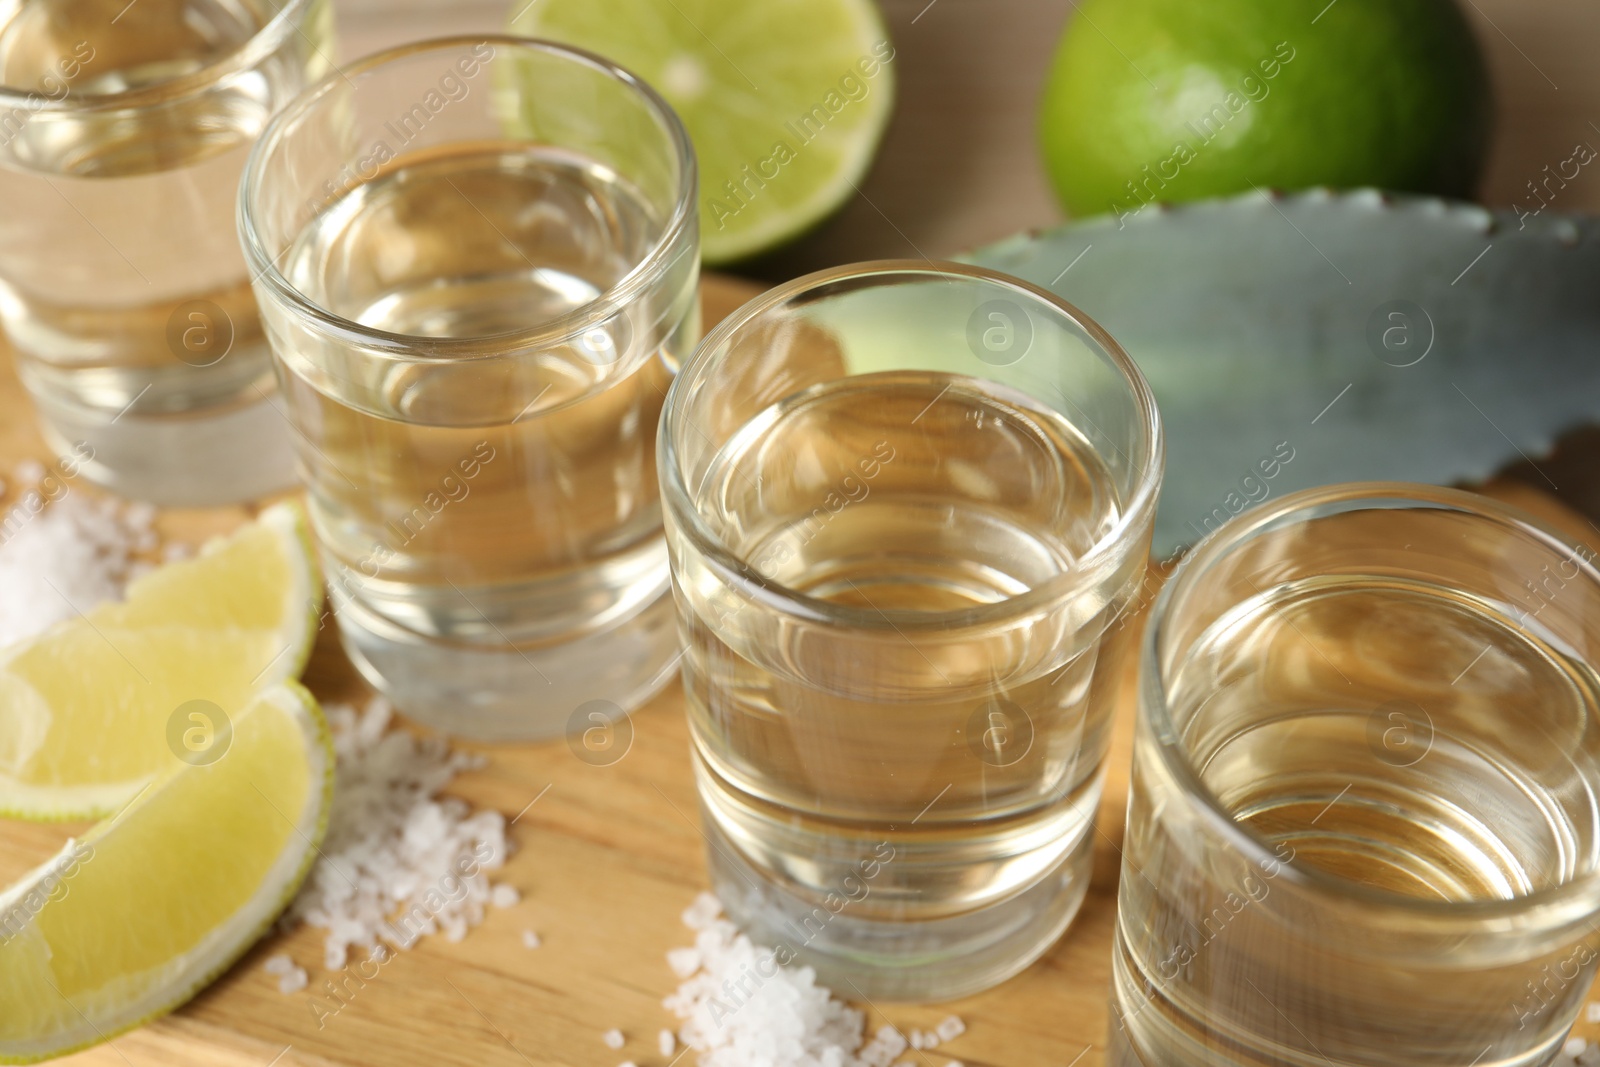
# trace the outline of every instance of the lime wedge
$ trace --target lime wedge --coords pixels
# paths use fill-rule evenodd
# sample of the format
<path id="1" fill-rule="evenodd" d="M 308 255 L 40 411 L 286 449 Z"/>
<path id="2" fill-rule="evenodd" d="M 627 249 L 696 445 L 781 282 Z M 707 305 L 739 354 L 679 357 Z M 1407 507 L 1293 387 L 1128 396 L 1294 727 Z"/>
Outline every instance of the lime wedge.
<path id="1" fill-rule="evenodd" d="M 102 1041 L 179 1006 L 233 963 L 268 927 L 306 877 L 326 825 L 334 761 L 327 725 L 314 699 L 296 683 L 286 681 L 265 691 L 232 717 L 232 740 L 223 756 L 207 764 L 176 763 L 136 796 L 129 805 L 0 895 L 0 1063 L 35 1062 Z"/>
<path id="2" fill-rule="evenodd" d="M 802 233 L 840 207 L 869 167 L 892 110 L 894 49 L 872 0 L 531 0 L 514 0 L 522 8 L 512 16 L 512 32 L 578 46 L 605 56 L 647 80 L 678 112 L 693 141 L 699 163 L 702 258 L 708 265 L 732 261 L 772 248 Z"/>
<path id="3" fill-rule="evenodd" d="M 298 675 L 308 657 L 320 612 L 322 591 L 302 513 L 295 507 L 279 504 L 226 539 L 210 543 L 196 559 L 168 564 L 131 584 L 125 602 L 102 605 L 0 653 L 0 815 L 37 819 L 82 819 L 108 815 L 174 763 L 199 761 L 258 689 Z"/>

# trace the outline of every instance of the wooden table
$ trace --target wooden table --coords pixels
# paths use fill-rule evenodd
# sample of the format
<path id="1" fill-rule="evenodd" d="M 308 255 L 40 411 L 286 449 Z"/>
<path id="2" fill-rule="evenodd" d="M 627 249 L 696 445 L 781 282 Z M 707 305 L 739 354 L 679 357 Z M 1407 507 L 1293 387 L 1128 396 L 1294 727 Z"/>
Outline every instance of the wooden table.
<path id="1" fill-rule="evenodd" d="M 428 937 L 351 995 L 336 1016 L 319 1020 L 311 997 L 325 982 L 320 931 L 309 928 L 269 938 L 204 994 L 173 1016 L 64 1061 L 84 1067 L 286 1067 L 291 1064 L 363 1067 L 415 1065 L 613 1067 L 627 1057 L 646 1067 L 663 1067 L 654 1034 L 676 1022 L 659 1003 L 677 984 L 663 957 L 668 948 L 690 942 L 678 914 L 706 884 L 680 689 L 675 685 L 634 716 L 635 741 L 627 757 L 608 768 L 582 763 L 563 742 L 483 748 L 489 766 L 459 779 L 451 791 L 473 804 L 520 816 L 509 832 L 517 850 L 499 877 L 522 891 L 523 901 L 511 910 L 496 910 L 459 945 Z M 889 1007 L 885 1016 L 870 1011 L 869 1031 L 885 1022 L 928 1030 L 952 1010 L 966 1019 L 970 1031 L 948 1047 L 911 1061 L 941 1067 L 952 1057 L 972 1067 L 1100 1067 L 1105 1038 L 1112 926 L 1129 757 L 1131 663 L 1122 663 L 1124 685 L 1098 833 L 1092 887 L 1076 925 L 1038 964 L 993 991 L 948 1005 Z M 0 372 L 0 473 L 27 457 L 48 458 L 8 362 Z M 10 880 L 55 851 L 74 827 L 0 822 L 0 879 Z M 323 632 L 306 674 L 306 682 L 323 701 L 359 701 L 367 695 L 329 629 Z M 241 523 L 251 508 L 168 511 L 158 521 L 164 535 L 192 543 Z M 1492 494 L 1534 508 L 1600 550 L 1600 536 L 1578 516 L 1539 491 L 1508 481 L 1490 488 Z M 285 997 L 259 965 L 267 955 L 285 951 L 311 971 L 312 990 Z M 703 288 L 706 324 L 712 324 L 757 290 L 750 284 L 712 276 Z M 599 1035 L 616 1026 L 632 1039 L 621 1054 L 604 1047 Z M 544 946 L 531 952 L 520 943 L 523 928 L 538 930 Z"/>
<path id="2" fill-rule="evenodd" d="M 663 957 L 668 948 L 693 940 L 678 916 L 706 883 L 680 689 L 675 685 L 634 716 L 635 741 L 628 755 L 616 765 L 596 768 L 577 759 L 564 742 L 483 748 L 488 767 L 459 779 L 451 793 L 512 816 L 549 788 L 510 828 L 516 851 L 498 878 L 519 888 L 524 900 L 509 911 L 496 910 L 459 945 L 429 937 L 390 964 L 321 1027 L 310 996 L 326 979 L 318 929 L 269 938 L 205 993 L 177 1014 L 62 1062 L 111 1067 L 266 1067 L 268 1063 L 373 1067 L 416 1064 L 489 1066 L 526 1064 L 613 1067 L 627 1057 L 649 1067 L 667 1062 L 655 1050 L 655 1034 L 677 1022 L 659 1003 L 677 984 Z M 931 1063 L 958 1057 L 968 1065 L 1065 1063 L 1094 1046 L 1079 1064 L 1096 1065 L 1103 1036 L 1120 819 L 1129 757 L 1124 730 L 1115 746 L 1093 888 L 1075 930 L 1027 973 L 996 991 L 952 1005 L 891 1008 L 888 1022 L 929 1030 L 953 1010 L 967 1019 L 972 1030 Z M 0 472 L 29 456 L 48 458 L 7 360 L 0 377 Z M 0 822 L 0 877 L 9 880 L 52 853 L 75 827 Z M 329 628 L 322 633 L 304 680 L 323 701 L 364 700 L 366 693 Z M 252 508 L 168 511 L 158 521 L 163 534 L 192 543 L 243 521 Z M 266 956 L 286 950 L 312 973 L 312 991 L 284 997 L 259 965 Z M 708 327 L 759 289 L 748 283 L 712 276 L 702 290 Z M 599 1035 L 616 1026 L 633 1040 L 620 1054 L 605 1047 Z M 531 952 L 519 940 L 522 928 L 538 930 L 545 944 Z M 871 1030 L 886 1021 L 873 1013 Z"/>
<path id="3" fill-rule="evenodd" d="M 514 814 L 550 787 L 510 830 L 518 850 L 501 876 L 524 893 L 516 909 L 495 912 L 460 945 L 429 938 L 388 966 L 320 1029 L 308 993 L 284 997 L 258 965 L 267 954 L 288 950 L 322 984 L 320 932 L 308 929 L 269 940 L 180 1013 L 62 1062 L 107 1067 L 211 1067 L 555 1064 L 610 1067 L 627 1057 L 646 1067 L 663 1064 L 652 1035 L 674 1022 L 659 1002 L 676 984 L 662 954 L 687 939 L 677 915 L 705 883 L 680 695 L 675 686 L 634 717 L 636 740 L 627 758 L 606 769 L 583 764 L 561 743 L 488 749 L 489 767 L 461 779 L 452 791 L 476 805 Z M 944 255 L 1058 218 L 1035 160 L 1032 132 L 1033 107 L 1046 59 L 1071 5 L 1055 0 L 884 0 L 900 55 L 901 104 L 880 160 L 858 200 L 808 239 L 751 270 L 770 279 L 853 259 L 914 254 Z M 1123 695 L 1096 847 L 1096 875 L 1077 925 L 1036 966 L 995 990 L 951 1005 L 889 1008 L 888 1022 L 927 1029 L 952 1010 L 966 1018 L 970 1031 L 947 1048 L 909 1061 L 939 1067 L 952 1057 L 974 1067 L 1097 1067 L 1103 1062 L 1112 919 L 1126 782 L 1130 704 Z M 1600 69 L 1589 55 L 1600 34 L 1600 7 L 1584 0 L 1467 0 L 1498 82 L 1503 118 L 1484 190 L 1487 203 L 1510 206 L 1546 163 L 1567 158 L 1576 139 L 1600 144 Z M 499 27 L 507 6 L 497 0 L 341 0 L 344 57 L 417 37 Z M 0 474 L 25 457 L 46 457 L 7 361 L 0 368 Z M 0 822 L 0 878 L 10 879 L 55 850 L 72 828 Z M 364 693 L 329 630 L 312 658 L 306 680 L 324 700 L 358 700 Z M 1486 490 L 1541 513 L 1596 548 L 1600 539 L 1583 519 L 1535 489 L 1507 480 Z M 191 543 L 243 521 L 245 509 L 167 512 L 159 520 L 164 533 Z M 734 281 L 711 279 L 704 291 L 708 326 L 754 291 Z M 1585 172 L 1558 207 L 1575 211 L 1600 209 L 1600 180 Z M 603 1046 L 599 1034 L 616 1026 L 632 1039 L 620 1054 Z M 529 952 L 519 941 L 524 927 L 539 930 L 545 947 Z M 1597 1038 L 1600 1028 L 1579 1023 L 1578 1034 Z"/>

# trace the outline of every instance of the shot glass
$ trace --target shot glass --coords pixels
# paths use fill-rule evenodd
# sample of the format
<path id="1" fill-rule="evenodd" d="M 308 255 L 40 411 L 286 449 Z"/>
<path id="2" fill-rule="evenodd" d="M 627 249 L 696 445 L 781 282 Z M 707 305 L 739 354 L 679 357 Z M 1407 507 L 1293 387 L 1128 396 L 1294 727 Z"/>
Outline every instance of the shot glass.
<path id="1" fill-rule="evenodd" d="M 1600 580 L 1590 552 L 1518 511 L 1467 493 L 1415 485 L 1372 483 L 1328 487 L 1290 495 L 1228 524 L 1194 550 L 1155 604 L 1146 639 L 1114 962 L 1112 1063 L 1156 1067 L 1395 1067 L 1546 1064 L 1556 1054 L 1588 990 L 1600 952 L 1600 763 L 1600 684 L 1593 661 L 1600 644 Z"/>
<path id="2" fill-rule="evenodd" d="M 663 417 L 660 462 L 674 585 L 686 650 L 682 668 L 712 880 L 732 915 L 783 962 L 799 958 L 846 992 L 892 999 L 952 998 L 1000 982 L 1042 954 L 1072 921 L 1086 891 L 1118 660 L 1116 623 L 1144 576 L 1163 452 L 1155 404 L 1138 368 L 1100 327 L 1045 290 L 975 266 L 904 261 L 862 264 L 810 275 L 752 301 L 709 334 L 673 385 Z"/>
<path id="3" fill-rule="evenodd" d="M 175 505 L 219 504 L 260 496 L 293 483 L 291 437 L 278 410 L 270 358 L 233 225 L 236 188 L 250 146 L 276 109 L 326 70 L 332 35 L 331 16 L 324 0 L 139 0 L 33 0 L 8 6 L 0 21 L 0 318 L 48 444 L 59 454 L 76 453 L 87 477 L 124 495 Z"/>
<path id="4" fill-rule="evenodd" d="M 592 726 L 596 707 L 614 718 L 646 700 L 673 674 L 677 649 L 655 471 L 656 423 L 677 364 L 698 335 L 696 177 L 692 148 L 678 119 L 656 93 L 626 71 L 584 52 L 518 37 L 482 36 L 414 43 L 346 66 L 292 101 L 265 131 L 248 164 L 240 194 L 240 230 L 297 437 L 299 463 L 345 648 L 364 675 L 410 716 L 452 733 L 488 739 L 531 739 Z"/>

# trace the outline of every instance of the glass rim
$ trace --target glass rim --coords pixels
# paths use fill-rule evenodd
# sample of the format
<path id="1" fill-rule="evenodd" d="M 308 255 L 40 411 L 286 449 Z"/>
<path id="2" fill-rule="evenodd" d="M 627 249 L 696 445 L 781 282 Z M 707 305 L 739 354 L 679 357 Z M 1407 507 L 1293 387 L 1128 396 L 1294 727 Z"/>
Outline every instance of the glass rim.
<path id="1" fill-rule="evenodd" d="M 90 93 L 69 91 L 58 99 L 52 99 L 38 90 L 0 84 L 0 108 L 24 109 L 34 113 L 76 114 L 110 110 L 146 109 L 169 105 L 184 98 L 202 95 L 227 76 L 254 67 L 283 44 L 291 36 L 301 32 L 298 23 L 308 8 L 325 0 L 286 0 L 282 7 L 240 46 L 194 71 L 175 77 L 110 93 Z"/>
<path id="2" fill-rule="evenodd" d="M 694 245 L 690 244 L 669 259 L 668 253 L 694 225 L 697 202 L 697 162 L 689 135 L 674 110 L 648 83 L 622 66 L 586 50 L 546 40 L 510 34 L 483 33 L 429 38 L 378 51 L 334 70 L 300 92 L 273 116 L 249 152 L 241 178 L 237 200 L 237 224 L 255 285 L 266 285 L 284 308 L 321 331 L 352 338 L 392 359 L 419 363 L 469 359 L 484 361 L 515 358 L 531 349 L 542 349 L 570 341 L 616 315 L 668 272 Z M 317 107 L 326 95 L 358 76 L 397 61 L 428 52 L 452 50 L 477 43 L 558 57 L 590 68 L 633 91 L 658 121 L 676 156 L 678 188 L 672 212 L 651 247 L 626 274 L 581 306 L 537 326 L 469 337 L 441 337 L 385 331 L 341 316 L 309 299 L 279 271 L 275 257 L 266 252 L 251 200 L 262 181 L 268 158 L 293 123 Z"/>
<path id="3" fill-rule="evenodd" d="M 675 376 L 661 411 L 658 449 L 664 506 L 671 511 L 703 560 L 725 580 L 766 606 L 805 621 L 838 624 L 858 629 L 924 632 L 949 630 L 996 622 L 1039 609 L 1094 581 L 1101 566 L 1130 533 L 1152 522 L 1164 465 L 1165 438 L 1153 392 L 1136 363 L 1107 331 L 1081 310 L 1043 287 L 976 264 L 923 258 L 863 261 L 814 272 L 763 292 L 732 312 L 706 335 Z M 984 283 L 1005 289 L 1035 305 L 1042 304 L 1080 329 L 1111 364 L 1132 394 L 1140 422 L 1140 441 L 1146 457 L 1134 488 L 1115 524 L 1067 570 L 1022 593 L 990 603 L 937 612 L 884 613 L 875 609 L 845 605 L 814 597 L 760 574 L 709 528 L 685 485 L 675 438 L 686 381 L 720 356 L 735 335 L 774 309 L 812 291 L 844 280 L 897 277 L 908 278 L 950 278 Z"/>
<path id="4" fill-rule="evenodd" d="M 1418 483 L 1391 481 L 1362 481 L 1313 487 L 1296 491 L 1241 513 L 1202 539 L 1181 562 L 1154 600 L 1141 643 L 1136 717 L 1152 729 L 1155 746 L 1164 767 L 1184 791 L 1184 798 L 1230 846 L 1256 864 L 1276 864 L 1290 884 L 1335 898 L 1398 913 L 1449 920 L 1481 920 L 1513 918 L 1553 906 L 1579 904 L 1587 915 L 1600 891 L 1600 867 L 1566 882 L 1509 899 L 1445 901 L 1411 897 L 1378 889 L 1292 860 L 1284 861 L 1261 835 L 1239 823 L 1198 775 L 1186 746 L 1173 724 L 1170 702 L 1160 663 L 1162 641 L 1178 598 L 1219 562 L 1265 529 L 1287 527 L 1320 517 L 1376 509 L 1452 511 L 1499 525 L 1576 559 L 1591 581 L 1600 587 L 1600 569 L 1577 554 L 1575 541 L 1528 511 L 1478 493 Z"/>

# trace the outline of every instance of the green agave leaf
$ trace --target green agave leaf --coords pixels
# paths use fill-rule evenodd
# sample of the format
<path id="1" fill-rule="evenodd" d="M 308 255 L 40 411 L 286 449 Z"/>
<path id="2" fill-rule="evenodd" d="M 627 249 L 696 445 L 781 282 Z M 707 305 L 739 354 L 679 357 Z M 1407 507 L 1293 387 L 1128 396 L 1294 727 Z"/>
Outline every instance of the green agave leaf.
<path id="1" fill-rule="evenodd" d="M 1082 309 L 1122 343 L 1150 378 L 1168 435 L 1167 466 L 1154 546 L 1162 555 L 1193 542 L 1239 510 L 1294 489 L 1352 479 L 1398 479 L 1445 484 L 1483 479 L 1510 461 L 1541 456 L 1560 433 L 1600 416 L 1600 219 L 1491 212 L 1469 204 L 1364 191 L 1278 196 L 1267 192 L 1078 222 L 982 248 L 968 259 L 1045 286 Z"/>

